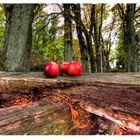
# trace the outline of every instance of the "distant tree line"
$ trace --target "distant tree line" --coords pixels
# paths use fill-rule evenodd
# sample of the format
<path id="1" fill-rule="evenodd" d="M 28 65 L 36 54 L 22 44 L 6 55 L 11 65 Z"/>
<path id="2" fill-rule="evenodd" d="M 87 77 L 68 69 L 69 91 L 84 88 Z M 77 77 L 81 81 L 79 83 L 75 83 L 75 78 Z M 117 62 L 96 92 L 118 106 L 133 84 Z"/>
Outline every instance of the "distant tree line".
<path id="1" fill-rule="evenodd" d="M 44 63 L 50 60 L 55 61 L 59 64 L 65 61 L 77 60 L 81 62 L 83 68 L 83 72 L 87 73 L 90 72 L 111 72 L 111 63 L 116 62 L 116 67 L 117 71 L 132 72 L 136 72 L 140 71 L 140 5 L 134 4 L 116 4 L 112 6 L 108 4 L 57 4 L 53 5 L 49 4 L 5 4 L 0 6 L 0 12 L 1 16 L 0 20 L 2 24 L 0 24 L 0 56 L 2 61 L 0 63 L 5 71 L 28 71 L 33 70 L 33 66 L 36 71 L 38 66 L 40 71 Z M 58 8 L 53 12 L 49 13 L 45 11 L 46 8 L 51 5 L 51 8 Z M 112 48 L 114 44 L 116 47 Z"/>

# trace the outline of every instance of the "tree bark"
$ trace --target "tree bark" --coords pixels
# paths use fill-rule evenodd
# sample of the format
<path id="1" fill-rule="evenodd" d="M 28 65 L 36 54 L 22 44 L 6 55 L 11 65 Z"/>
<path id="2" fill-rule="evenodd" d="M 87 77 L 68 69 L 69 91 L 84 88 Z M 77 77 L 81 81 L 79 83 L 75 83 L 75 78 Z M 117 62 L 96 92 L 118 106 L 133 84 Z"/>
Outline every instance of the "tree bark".
<path id="1" fill-rule="evenodd" d="M 8 71 L 29 71 L 30 60 L 30 56 L 32 39 L 32 24 L 34 13 L 35 5 L 33 4 L 6 4 L 8 5 L 4 5 L 5 9 L 6 17 L 6 26 L 4 39 L 5 57 L 5 70 Z"/>
<path id="2" fill-rule="evenodd" d="M 110 69 L 110 65 L 109 61 L 110 63 L 109 58 L 110 50 L 105 50 L 105 47 L 102 48 L 104 48 L 103 51 L 103 66 L 104 72 L 110 72 L 111 68 Z M 111 48 L 111 44 L 109 47 L 110 48 Z M 105 46 L 107 47 L 109 46 Z"/>
<path id="3" fill-rule="evenodd" d="M 62 104 L 60 105 L 54 106 L 56 105 L 50 105 L 44 101 L 40 101 L 42 102 L 37 102 L 31 103 L 26 105 L 14 106 L 8 108 L 2 109 L 0 109 L 0 134 L 7 135 L 25 135 L 23 134 L 30 135 L 58 135 L 70 134 L 69 130 L 73 126 L 69 125 L 71 124 L 71 120 L 70 115 L 66 114 L 66 110 L 65 112 Z"/>
<path id="4" fill-rule="evenodd" d="M 125 32 L 124 36 L 125 34 L 124 38 L 126 49 L 126 71 L 129 72 L 138 72 L 139 70 L 139 65 L 138 61 L 139 59 L 138 52 L 138 48 L 136 46 L 136 37 L 134 23 L 135 14 L 135 10 L 136 4 L 127 4 L 125 15 Z"/>
<path id="5" fill-rule="evenodd" d="M 87 43 L 88 53 L 90 60 L 91 72 L 94 73 L 95 71 L 95 62 L 94 59 L 95 61 L 94 56 L 92 45 L 92 41 L 91 34 L 87 34 L 86 37 Z"/>
<path id="6" fill-rule="evenodd" d="M 94 4 L 93 3 L 91 11 L 92 13 L 92 20 L 94 32 L 93 34 L 93 38 L 96 50 L 96 71 L 99 72 L 100 72 L 100 54 L 99 47 L 100 49 L 99 37 L 97 24 L 96 17 L 96 5 Z"/>
<path id="7" fill-rule="evenodd" d="M 133 87 L 133 85 L 118 84 L 100 83 L 91 83 L 86 82 L 86 84 L 78 87 L 75 93 L 72 93 L 71 90 L 66 92 L 65 91 L 65 96 L 68 97 L 68 96 L 74 99 L 79 103 L 80 107 L 86 110 L 87 111 L 110 120 L 124 128 L 128 128 L 139 133 L 140 133 L 140 102 L 139 104 L 140 95 L 138 94 L 139 86 L 139 85 Z M 122 95 L 125 93 L 125 96 Z"/>
<path id="8" fill-rule="evenodd" d="M 72 60 L 72 30 L 71 23 L 72 25 L 71 19 L 70 6 L 72 5 L 68 4 L 63 4 L 64 8 L 64 48 L 65 46 L 64 51 L 64 61 L 69 62 Z"/>

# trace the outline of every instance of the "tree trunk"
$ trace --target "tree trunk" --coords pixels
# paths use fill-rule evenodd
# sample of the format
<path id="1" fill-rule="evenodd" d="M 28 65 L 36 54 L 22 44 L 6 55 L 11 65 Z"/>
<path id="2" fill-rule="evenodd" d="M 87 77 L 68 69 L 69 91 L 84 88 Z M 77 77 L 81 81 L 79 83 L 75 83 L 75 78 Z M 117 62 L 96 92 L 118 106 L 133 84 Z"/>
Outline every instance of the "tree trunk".
<path id="1" fill-rule="evenodd" d="M 90 21 L 90 24 L 89 31 L 87 30 L 85 26 L 82 22 L 81 20 L 81 22 L 84 34 L 85 34 L 87 47 L 88 49 L 88 53 L 90 60 L 91 71 L 92 73 L 95 72 L 96 68 L 95 67 L 95 63 L 94 52 L 92 46 L 92 42 L 93 28 L 94 19 L 93 18 L 93 11 L 91 7 Z"/>
<path id="2" fill-rule="evenodd" d="M 101 29 L 102 29 L 103 15 L 103 10 L 104 4 L 102 4 L 101 7 L 101 16 L 100 20 L 99 33 L 99 42 L 100 46 L 99 50 L 100 54 L 100 71 L 102 74 L 103 70 L 103 54 L 101 42 L 102 37 L 102 33 Z"/>
<path id="3" fill-rule="evenodd" d="M 93 38 L 96 50 L 96 71 L 99 72 L 100 72 L 100 56 L 99 47 L 100 49 L 99 37 L 97 25 L 96 18 L 96 12 L 95 14 L 96 9 L 96 5 L 94 4 L 93 3 L 91 11 L 92 13 L 92 18 L 93 22 L 92 20 L 94 32 L 93 34 Z"/>
<path id="4" fill-rule="evenodd" d="M 139 69 L 140 72 L 140 37 L 137 33 L 136 38 L 136 46 L 138 49 L 138 63 L 139 67 L 138 65 Z"/>
<path id="5" fill-rule="evenodd" d="M 88 54 L 90 59 L 91 71 L 92 73 L 95 72 L 95 68 L 94 55 L 92 45 L 92 29 L 89 31 L 87 30 L 82 22 L 83 21 L 81 21 L 84 34 L 85 34 L 86 39 L 86 43 L 88 51 Z"/>
<path id="6" fill-rule="evenodd" d="M 138 59 L 138 48 L 136 46 L 136 42 L 135 31 L 134 22 L 135 8 L 136 4 L 127 4 L 127 6 L 125 16 L 125 23 L 126 27 L 125 28 L 125 34 L 124 34 L 126 49 L 126 71 L 131 72 L 137 72 L 139 71 L 139 67 L 137 66 L 139 66 L 138 61 L 139 57 Z"/>
<path id="7" fill-rule="evenodd" d="M 94 3 L 92 6 L 92 14 L 93 22 L 92 20 L 93 24 L 93 30 L 94 28 L 93 38 L 96 50 L 96 60 L 97 72 L 103 72 L 103 54 L 101 42 L 102 37 L 101 32 L 102 25 L 103 7 L 104 6 L 102 3 L 101 8 L 100 21 L 99 25 L 100 24 L 98 28 L 97 17 L 96 19 L 97 15 L 96 10 L 96 6 Z"/>
<path id="8" fill-rule="evenodd" d="M 65 45 L 64 52 L 64 61 L 69 62 L 72 60 L 72 32 L 71 23 L 72 25 L 71 21 L 71 17 L 70 14 L 71 16 L 70 10 L 70 6 L 72 5 L 68 4 L 63 4 L 64 6 L 64 20 L 65 18 L 64 25 L 64 47 Z"/>
<path id="9" fill-rule="evenodd" d="M 80 4 L 73 4 L 72 8 L 73 6 L 74 18 L 76 22 L 76 29 L 79 42 L 80 50 L 81 54 L 81 58 L 83 71 L 85 73 L 89 72 L 88 67 L 88 57 L 87 48 L 84 37 L 82 33 L 82 29 L 81 22 L 80 23 L 81 19 Z"/>
<path id="10" fill-rule="evenodd" d="M 92 73 L 95 72 L 95 64 L 94 59 L 95 61 L 94 57 L 92 45 L 92 41 L 91 36 L 89 33 L 86 37 L 87 41 L 88 52 L 90 60 L 91 71 Z"/>
<path id="11" fill-rule="evenodd" d="M 104 72 L 110 72 L 110 68 L 109 59 L 109 53 L 108 52 L 104 52 Z"/>
<path id="12" fill-rule="evenodd" d="M 31 46 L 32 38 L 32 24 L 34 13 L 35 5 L 33 4 L 6 4 L 8 5 L 3 5 L 5 6 L 6 20 L 6 26 L 4 39 L 5 55 L 5 70 L 8 71 L 29 71 L 30 59 Z"/>

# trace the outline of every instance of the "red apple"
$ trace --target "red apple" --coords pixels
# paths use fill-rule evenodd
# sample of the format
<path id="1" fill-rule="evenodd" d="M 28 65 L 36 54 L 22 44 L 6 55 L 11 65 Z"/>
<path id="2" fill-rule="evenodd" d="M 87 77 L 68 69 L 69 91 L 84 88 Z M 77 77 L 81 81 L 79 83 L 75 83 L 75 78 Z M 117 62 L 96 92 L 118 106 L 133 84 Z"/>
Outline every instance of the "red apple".
<path id="1" fill-rule="evenodd" d="M 67 74 L 67 70 L 68 68 L 69 62 L 63 62 L 60 66 L 60 73 L 64 73 Z"/>
<path id="2" fill-rule="evenodd" d="M 76 76 L 80 75 L 82 71 L 82 67 L 80 63 L 76 61 L 71 61 L 68 67 L 68 71 L 67 69 L 68 73 L 68 75 L 72 75 Z"/>
<path id="3" fill-rule="evenodd" d="M 44 74 L 46 77 L 56 77 L 57 76 L 59 72 L 59 68 L 57 64 L 55 62 L 51 61 L 48 62 L 48 63 L 44 65 L 44 70 L 43 68 Z"/>

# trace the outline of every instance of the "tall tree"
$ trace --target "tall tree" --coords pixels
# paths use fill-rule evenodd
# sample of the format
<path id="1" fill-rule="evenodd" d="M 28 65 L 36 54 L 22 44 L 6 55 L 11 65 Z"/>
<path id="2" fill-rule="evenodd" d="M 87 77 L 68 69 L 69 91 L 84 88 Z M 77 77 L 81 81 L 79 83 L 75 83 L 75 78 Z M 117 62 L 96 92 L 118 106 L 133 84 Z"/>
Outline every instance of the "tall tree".
<path id="1" fill-rule="evenodd" d="M 135 72 L 139 71 L 139 63 L 138 48 L 136 44 L 137 44 L 136 41 L 136 34 L 134 22 L 135 20 L 135 12 L 136 4 L 127 4 L 126 6 L 126 10 L 124 11 L 122 7 L 123 5 L 118 4 L 118 7 L 121 19 L 122 19 L 122 25 L 124 34 L 123 39 L 125 54 L 125 68 L 127 72 Z"/>
<path id="2" fill-rule="evenodd" d="M 93 31 L 94 29 L 93 34 L 93 39 L 95 44 L 96 52 L 96 58 L 97 72 L 103 72 L 103 68 L 102 55 L 102 50 L 101 41 L 102 37 L 101 33 L 102 23 L 103 19 L 102 21 L 103 11 L 103 3 L 101 6 L 101 10 L 100 19 L 98 22 L 97 17 L 97 11 L 96 9 L 97 5 L 95 4 L 93 4 L 91 10 L 93 19 L 92 17 L 93 22 L 92 20 L 93 24 Z"/>
<path id="3" fill-rule="evenodd" d="M 76 23 L 77 36 L 78 36 L 79 43 L 81 56 L 81 60 L 82 64 L 83 72 L 89 72 L 88 67 L 88 52 L 87 47 L 85 41 L 85 39 L 83 35 L 81 21 L 81 13 L 80 4 L 73 4 L 72 6 L 74 14 L 74 19 Z"/>
<path id="4" fill-rule="evenodd" d="M 99 32 L 99 42 L 100 46 L 99 50 L 100 54 L 100 71 L 102 74 L 103 70 L 103 54 L 101 42 L 102 36 L 102 30 L 103 16 L 103 12 L 104 4 L 102 4 L 101 7 L 101 12 L 100 16 L 101 14 L 100 19 Z"/>
<path id="5" fill-rule="evenodd" d="M 86 13 L 83 9 L 84 13 L 84 20 L 85 18 L 84 23 L 81 17 L 78 21 L 76 17 L 74 19 L 76 23 L 77 24 L 79 25 L 81 29 L 81 33 L 83 34 L 83 39 L 85 39 L 84 42 L 85 42 L 85 46 L 87 49 L 88 56 L 89 58 L 91 71 L 92 73 L 95 72 L 95 62 L 94 53 L 92 45 L 93 41 L 92 43 L 92 38 L 93 22 L 92 17 L 92 13 L 89 9 L 90 13 L 91 14 Z M 90 4 L 88 5 L 82 5 L 84 6 L 82 7 L 87 9 L 88 6 L 91 10 L 91 6 Z M 89 16 L 89 20 L 88 18 Z M 78 4 L 77 5 L 78 7 Z M 80 9 L 81 11 L 81 8 Z"/>
<path id="6" fill-rule="evenodd" d="M 93 44 L 92 40 L 93 26 L 93 22 L 92 9 L 90 12 L 89 16 L 90 15 L 89 23 L 87 21 L 87 24 L 89 24 L 89 28 L 90 29 L 86 28 L 87 27 L 83 24 L 82 20 L 81 22 L 82 28 L 86 39 L 86 43 L 88 51 L 89 59 L 90 59 L 89 62 L 90 60 L 91 71 L 92 73 L 95 72 L 95 63 L 94 52 L 92 46 L 92 42 Z M 90 8 L 91 9 L 91 5 Z"/>
<path id="7" fill-rule="evenodd" d="M 117 14 L 114 8 L 109 6 L 109 7 L 106 5 L 104 11 L 105 9 L 108 18 L 108 14 L 110 18 L 111 18 L 109 22 L 107 18 L 107 23 L 105 24 L 103 24 L 102 33 L 103 31 L 102 36 L 102 42 L 103 58 L 103 68 L 104 72 L 110 72 L 111 68 L 110 66 L 110 62 L 114 60 L 115 59 L 117 58 L 114 55 L 112 58 L 112 54 L 113 48 L 111 48 L 121 36 L 119 38 L 118 31 L 119 29 L 120 31 L 120 26 L 119 22 L 120 23 L 118 19 L 119 19 L 118 12 Z M 120 41 L 119 45 L 121 43 Z M 119 56 L 119 53 L 118 54 Z"/>
<path id="8" fill-rule="evenodd" d="M 34 14 L 35 5 L 33 4 L 7 4 L 3 6 L 5 7 L 6 20 L 6 24 L 4 40 L 5 58 L 5 70 L 8 71 L 29 71 L 30 59 L 31 46 L 32 38 L 32 25 Z"/>
<path id="9" fill-rule="evenodd" d="M 72 60 L 72 28 L 71 13 L 71 4 L 63 4 L 64 8 L 64 61 L 69 62 Z"/>
<path id="10" fill-rule="evenodd" d="M 127 4 L 125 15 L 126 24 L 125 31 L 126 35 L 125 40 L 126 47 L 125 45 L 126 49 L 126 70 L 129 72 L 135 72 L 139 71 L 139 66 L 138 66 L 139 64 L 138 59 L 139 61 L 138 52 L 138 48 L 136 46 L 136 37 L 134 23 L 135 10 L 136 4 Z"/>

